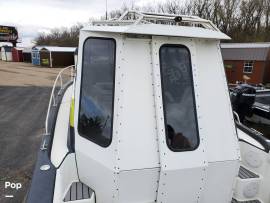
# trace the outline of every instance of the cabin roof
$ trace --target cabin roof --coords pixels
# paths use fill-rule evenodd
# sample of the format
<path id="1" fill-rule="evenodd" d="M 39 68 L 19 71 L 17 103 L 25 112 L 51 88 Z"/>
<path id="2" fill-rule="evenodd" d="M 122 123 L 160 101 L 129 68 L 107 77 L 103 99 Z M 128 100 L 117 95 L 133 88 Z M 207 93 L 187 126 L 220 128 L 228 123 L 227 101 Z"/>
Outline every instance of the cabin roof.
<path id="1" fill-rule="evenodd" d="M 135 11 L 125 11 L 118 19 L 105 20 L 97 21 L 93 21 L 90 26 L 84 28 L 83 31 L 100 32 L 106 32 L 126 34 L 136 34 L 149 35 L 162 36 L 185 37 L 194 38 L 217 39 L 231 39 L 219 30 L 211 21 L 195 16 L 179 15 L 160 13 L 151 13 Z"/>
<path id="2" fill-rule="evenodd" d="M 215 39 L 230 39 L 230 37 L 219 31 L 216 31 L 199 27 L 177 26 L 172 25 L 152 24 L 141 24 L 137 25 L 115 26 L 88 26 L 82 29 L 83 31 L 100 32 L 120 33 L 123 34 L 139 34 L 148 35 L 163 36 L 184 37 L 196 38 Z"/>

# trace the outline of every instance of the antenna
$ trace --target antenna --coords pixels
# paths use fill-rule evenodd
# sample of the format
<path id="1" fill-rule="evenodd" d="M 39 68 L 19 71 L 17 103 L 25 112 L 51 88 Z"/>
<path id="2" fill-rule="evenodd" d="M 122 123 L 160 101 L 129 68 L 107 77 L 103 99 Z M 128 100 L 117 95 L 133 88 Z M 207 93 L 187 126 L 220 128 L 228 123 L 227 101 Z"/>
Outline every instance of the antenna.
<path id="1" fill-rule="evenodd" d="M 107 8 L 107 0 L 106 1 L 106 21 L 108 19 Z"/>

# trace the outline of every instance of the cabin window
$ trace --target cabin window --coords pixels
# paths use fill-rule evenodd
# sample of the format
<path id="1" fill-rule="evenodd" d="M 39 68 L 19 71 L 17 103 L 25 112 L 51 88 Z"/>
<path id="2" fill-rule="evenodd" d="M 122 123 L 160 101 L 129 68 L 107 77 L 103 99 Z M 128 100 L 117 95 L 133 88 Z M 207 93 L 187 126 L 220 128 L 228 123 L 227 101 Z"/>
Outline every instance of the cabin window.
<path id="1" fill-rule="evenodd" d="M 254 65 L 253 61 L 245 61 L 244 64 L 243 72 L 246 73 L 252 73 L 253 69 L 253 63 Z"/>
<path id="2" fill-rule="evenodd" d="M 160 62 L 163 97 L 164 112 L 167 146 L 173 151 L 184 151 L 195 150 L 199 144 L 198 128 L 197 126 L 196 109 L 194 92 L 193 83 L 192 70 L 189 50 L 185 46 L 177 45 L 163 45 L 160 49 Z"/>
<path id="3" fill-rule="evenodd" d="M 110 145 L 112 138 L 113 105 L 114 91 L 115 63 L 115 53 L 116 45 L 114 39 L 96 38 L 89 38 L 84 42 L 83 54 L 82 73 L 81 86 L 80 105 L 79 112 L 78 131 L 80 135 L 103 147 L 106 147 Z"/>
<path id="4" fill-rule="evenodd" d="M 36 54 L 37 53 L 33 52 L 33 56 L 32 57 L 33 59 L 36 58 Z"/>

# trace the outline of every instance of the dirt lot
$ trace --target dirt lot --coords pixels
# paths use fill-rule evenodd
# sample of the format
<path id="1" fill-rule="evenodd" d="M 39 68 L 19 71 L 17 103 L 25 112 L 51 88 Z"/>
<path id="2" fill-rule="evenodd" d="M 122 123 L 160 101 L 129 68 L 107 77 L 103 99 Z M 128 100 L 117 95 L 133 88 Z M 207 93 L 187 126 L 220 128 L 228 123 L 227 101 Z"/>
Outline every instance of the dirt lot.
<path id="1" fill-rule="evenodd" d="M 2 203 L 11 202 L 18 203 L 22 201 L 26 193 L 29 186 L 34 165 L 38 149 L 40 145 L 50 93 L 55 78 L 60 69 L 54 68 L 53 69 L 36 67 L 26 63 L 17 63 L 0 61 L 0 145 L 0 202 Z M 5 190 L 4 185 L 6 181 L 17 183 L 22 183 L 22 189 L 18 190 Z M 5 195 L 14 195 L 14 198 L 6 198 Z"/>

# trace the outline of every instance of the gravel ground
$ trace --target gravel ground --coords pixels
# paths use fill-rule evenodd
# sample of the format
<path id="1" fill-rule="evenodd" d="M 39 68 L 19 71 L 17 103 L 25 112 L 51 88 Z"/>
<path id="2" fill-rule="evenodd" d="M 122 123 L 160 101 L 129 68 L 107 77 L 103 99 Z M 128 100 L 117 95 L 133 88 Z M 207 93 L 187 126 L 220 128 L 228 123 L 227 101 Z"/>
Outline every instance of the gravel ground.
<path id="1" fill-rule="evenodd" d="M 47 108 L 52 85 L 56 76 L 60 69 L 54 67 L 53 69 L 36 67 L 26 63 L 17 63 L 0 61 L 0 146 L 0 203 L 20 203 L 24 199 L 30 183 L 33 169 L 35 162 L 37 153 L 41 140 L 41 136 L 44 130 L 44 125 Z M 23 184 L 21 190 L 5 190 L 4 185 L 6 181 Z M 6 198 L 5 195 L 14 195 L 14 198 Z"/>

